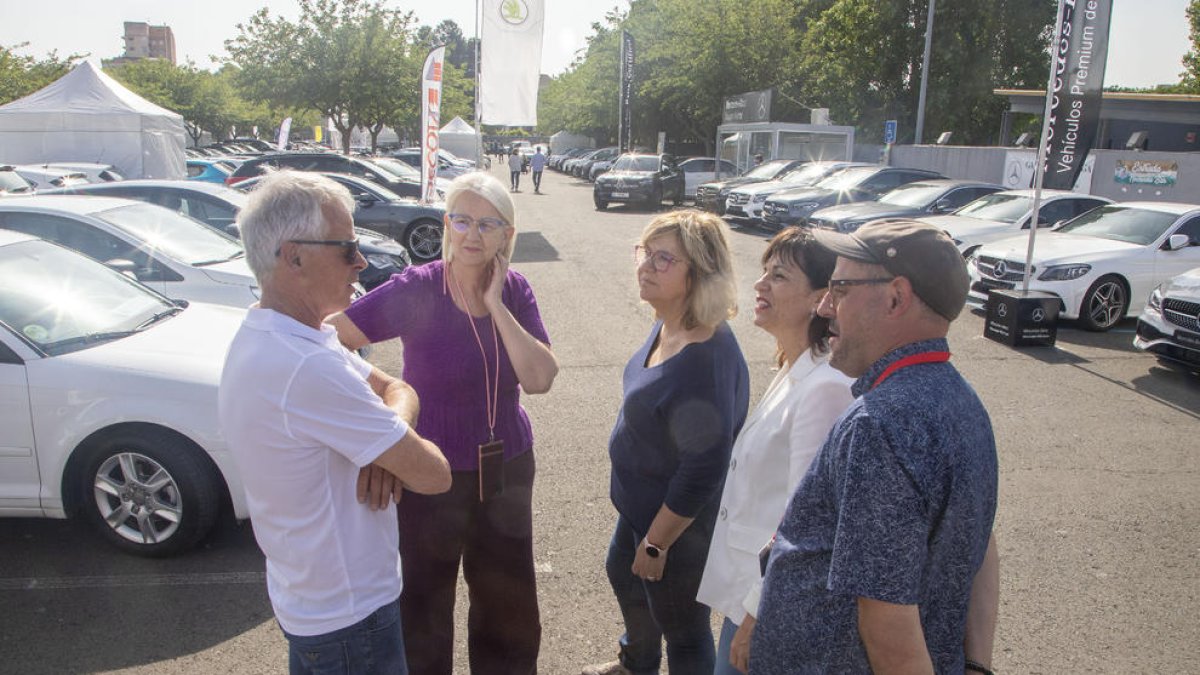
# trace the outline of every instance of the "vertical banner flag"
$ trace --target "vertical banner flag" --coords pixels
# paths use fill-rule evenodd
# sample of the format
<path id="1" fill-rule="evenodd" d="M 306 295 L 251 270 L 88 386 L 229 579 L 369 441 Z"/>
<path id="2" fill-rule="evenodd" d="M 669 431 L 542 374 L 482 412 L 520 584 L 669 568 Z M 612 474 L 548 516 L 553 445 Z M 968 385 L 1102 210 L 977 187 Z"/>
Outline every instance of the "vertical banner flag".
<path id="1" fill-rule="evenodd" d="M 1052 48 L 1053 87 L 1047 94 L 1050 104 L 1045 136 L 1046 154 L 1042 188 L 1071 190 L 1097 135 L 1106 62 L 1112 0 L 1060 0 L 1062 4 L 1060 13 L 1059 40 Z"/>
<path id="2" fill-rule="evenodd" d="M 480 121 L 486 124 L 514 126 L 531 126 L 537 123 L 536 114 L 544 23 L 544 0 L 482 0 L 481 48 L 479 72 Z"/>
<path id="3" fill-rule="evenodd" d="M 421 89 L 422 121 L 421 146 L 422 150 L 421 173 L 422 183 L 420 197 L 421 202 L 429 202 L 436 193 L 434 188 L 437 177 L 442 80 L 445 46 L 438 46 L 430 51 L 422 69 Z"/>
<path id="4" fill-rule="evenodd" d="M 292 122 L 292 117 L 287 117 L 281 124 L 279 131 L 276 145 L 279 150 L 282 151 L 286 150 Z"/>
<path id="5" fill-rule="evenodd" d="M 619 152 L 626 152 L 632 150 L 632 110 L 634 82 L 635 46 L 633 36 L 627 31 L 622 31 L 622 36 L 620 57 L 619 118 L 618 141 Z"/>
<path id="6" fill-rule="evenodd" d="M 316 143 L 321 143 L 323 139 L 323 126 L 314 126 L 313 129 L 314 135 L 314 139 Z"/>

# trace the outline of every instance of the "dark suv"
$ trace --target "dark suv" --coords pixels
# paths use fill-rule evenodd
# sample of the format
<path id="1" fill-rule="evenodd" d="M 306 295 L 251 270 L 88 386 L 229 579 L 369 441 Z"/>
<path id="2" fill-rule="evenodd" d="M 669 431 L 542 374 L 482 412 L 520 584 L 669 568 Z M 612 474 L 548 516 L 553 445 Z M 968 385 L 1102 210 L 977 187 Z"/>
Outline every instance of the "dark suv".
<path id="1" fill-rule="evenodd" d="M 805 165 L 808 161 L 798 159 L 792 160 L 782 159 L 767 162 L 755 167 L 741 176 L 731 176 L 702 184 L 696 190 L 695 204 L 697 208 L 723 215 L 726 210 L 726 201 L 733 188 L 760 182 L 775 180 L 792 171 Z"/>
<path id="2" fill-rule="evenodd" d="M 266 168 L 285 168 L 297 170 L 348 174 L 360 177 L 384 186 L 401 197 L 419 197 L 421 187 L 419 179 L 398 176 L 381 166 L 362 158 L 345 156 L 333 153 L 274 153 L 250 159 L 246 161 L 225 180 L 228 185 L 233 185 L 242 180 L 263 174 Z"/>
<path id="3" fill-rule="evenodd" d="M 811 187 L 800 187 L 775 193 L 768 197 L 763 208 L 763 223 L 766 228 L 779 229 L 791 225 L 806 224 L 809 216 L 818 209 L 841 204 L 874 200 L 892 189 L 915 181 L 946 178 L 939 174 L 925 170 L 873 165 L 850 167 L 832 175 Z"/>
<path id="4" fill-rule="evenodd" d="M 684 200 L 685 178 L 671 155 L 624 154 L 618 157 L 609 171 L 597 177 L 593 189 L 594 204 L 597 210 L 604 210 L 610 202 L 642 202 L 657 210 L 664 198 L 669 198 L 677 206 Z"/>

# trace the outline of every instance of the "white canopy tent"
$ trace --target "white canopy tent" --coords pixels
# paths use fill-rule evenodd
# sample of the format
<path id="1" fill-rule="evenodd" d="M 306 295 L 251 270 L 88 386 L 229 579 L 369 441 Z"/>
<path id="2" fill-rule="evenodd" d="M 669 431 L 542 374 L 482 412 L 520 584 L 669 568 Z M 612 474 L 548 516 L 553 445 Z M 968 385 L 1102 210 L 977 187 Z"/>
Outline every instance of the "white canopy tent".
<path id="1" fill-rule="evenodd" d="M 461 158 L 479 162 L 478 153 L 477 136 L 474 129 L 460 117 L 456 117 L 439 130 L 439 147 L 448 151 Z"/>
<path id="2" fill-rule="evenodd" d="M 39 91 L 0 107 L 0 164 L 39 164 L 49 162 L 91 162 L 112 164 L 127 178 L 177 179 L 185 177 L 185 134 L 182 116 L 153 104 L 127 89 L 90 62 L 85 61 L 59 79 Z"/>

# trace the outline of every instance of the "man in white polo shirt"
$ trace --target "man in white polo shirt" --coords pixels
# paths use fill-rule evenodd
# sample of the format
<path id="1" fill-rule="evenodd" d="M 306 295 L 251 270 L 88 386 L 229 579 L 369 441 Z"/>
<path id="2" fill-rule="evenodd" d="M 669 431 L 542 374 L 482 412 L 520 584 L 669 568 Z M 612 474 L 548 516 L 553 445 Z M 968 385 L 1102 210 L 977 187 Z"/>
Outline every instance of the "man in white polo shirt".
<path id="1" fill-rule="evenodd" d="M 261 303 L 251 308 L 228 353 L 219 391 L 220 424 L 243 477 L 255 536 L 266 557 L 268 592 L 278 621 L 288 640 L 290 672 L 407 673 L 398 607 L 401 583 L 396 509 L 385 501 L 366 504 L 366 495 L 400 494 L 400 487 L 429 495 L 450 488 L 450 467 L 438 448 L 409 427 L 417 417 L 418 403 L 413 389 L 375 368 L 340 345 L 335 332 L 322 319 L 349 306 L 354 283 L 365 264 L 354 238 L 351 195 L 344 187 L 317 174 L 283 171 L 268 176 L 253 193 L 238 219 L 249 262 L 262 290 Z"/>

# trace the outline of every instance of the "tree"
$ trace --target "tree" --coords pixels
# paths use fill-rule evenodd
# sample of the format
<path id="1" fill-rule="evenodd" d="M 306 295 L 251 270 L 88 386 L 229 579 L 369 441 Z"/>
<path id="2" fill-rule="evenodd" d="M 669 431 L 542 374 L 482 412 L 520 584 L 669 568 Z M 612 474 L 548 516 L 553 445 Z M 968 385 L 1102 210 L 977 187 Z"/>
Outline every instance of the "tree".
<path id="1" fill-rule="evenodd" d="M 237 67 L 239 85 L 252 99 L 285 109 L 310 109 L 328 117 L 341 134 L 344 152 L 349 152 L 350 131 L 359 126 L 376 127 L 389 108 L 388 99 L 395 84 L 411 77 L 410 60 L 397 56 L 407 53 L 405 47 L 410 31 L 412 13 L 385 9 L 383 0 L 299 0 L 300 19 L 294 22 L 272 17 L 265 7 L 252 16 L 246 24 L 238 24 L 239 36 L 226 42 L 230 62 Z"/>
<path id="2" fill-rule="evenodd" d="M 1189 35 L 1193 48 L 1181 59 L 1185 69 L 1181 76 L 1181 87 L 1185 93 L 1200 94 L 1200 0 L 1191 0 L 1186 10 L 1190 28 Z"/>
<path id="3" fill-rule="evenodd" d="M 26 47 L 28 43 L 23 43 L 10 47 L 0 46 L 0 105 L 19 99 L 44 87 L 64 75 L 86 56 L 85 54 L 72 54 L 64 58 L 57 57 L 57 52 L 51 50 L 43 60 L 16 54 L 16 50 Z"/>

